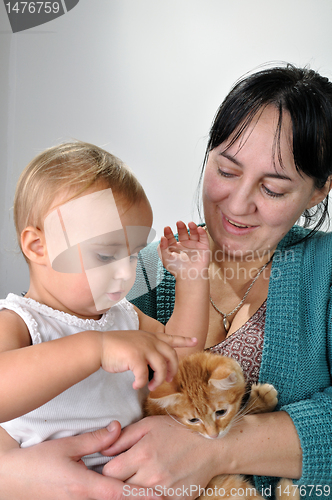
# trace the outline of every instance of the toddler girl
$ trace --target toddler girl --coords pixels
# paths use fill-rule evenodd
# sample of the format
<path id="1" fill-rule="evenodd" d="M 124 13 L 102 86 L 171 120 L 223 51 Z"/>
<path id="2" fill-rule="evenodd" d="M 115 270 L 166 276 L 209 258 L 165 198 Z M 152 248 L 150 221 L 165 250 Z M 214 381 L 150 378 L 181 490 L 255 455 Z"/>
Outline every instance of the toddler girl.
<path id="1" fill-rule="evenodd" d="M 146 383 L 151 391 L 165 380 L 171 380 L 177 369 L 177 357 L 173 347 L 181 347 L 184 355 L 203 348 L 192 336 L 203 329 L 207 329 L 208 291 L 207 269 L 209 260 L 208 241 L 205 231 L 193 223 L 189 223 L 190 233 L 183 223 L 178 223 L 179 241 L 176 241 L 170 228 L 166 228 L 160 246 L 160 254 L 164 264 L 176 277 L 176 301 L 174 313 L 166 326 L 148 317 L 128 302 L 125 297 L 134 283 L 138 253 L 147 243 L 152 223 L 152 210 L 143 189 L 129 169 L 116 157 L 91 144 L 77 142 L 63 144 L 49 149 L 37 156 L 26 168 L 19 179 L 14 202 L 14 215 L 18 239 L 30 272 L 29 291 L 22 297 L 12 294 L 0 302 L 0 419 L 2 428 L 24 448 L 43 441 L 83 433 L 107 426 L 111 420 L 118 420 L 123 427 L 141 418 L 141 403 L 146 394 Z M 98 453 L 84 457 L 85 465 L 100 472 L 109 458 Z M 148 384 L 149 366 L 154 373 Z"/>

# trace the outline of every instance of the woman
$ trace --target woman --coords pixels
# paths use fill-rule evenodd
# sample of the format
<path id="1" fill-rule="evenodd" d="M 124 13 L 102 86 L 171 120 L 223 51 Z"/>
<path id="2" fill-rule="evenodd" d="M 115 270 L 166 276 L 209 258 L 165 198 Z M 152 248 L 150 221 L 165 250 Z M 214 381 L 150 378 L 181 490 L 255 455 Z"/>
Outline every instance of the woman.
<path id="1" fill-rule="evenodd" d="M 301 487 L 302 498 L 329 498 L 332 473 L 332 393 L 331 384 L 332 344 L 330 296 L 332 233 L 324 234 L 293 226 L 303 212 L 309 222 L 323 211 L 315 227 L 319 227 L 327 213 L 327 196 L 330 189 L 332 170 L 332 84 L 314 72 L 289 66 L 262 71 L 240 81 L 228 95 L 218 111 L 211 130 L 204 166 L 202 193 L 205 225 L 209 237 L 211 254 L 210 275 L 211 312 L 205 348 L 238 357 L 250 383 L 257 380 L 274 384 L 279 393 L 278 413 L 248 415 L 221 440 L 208 440 L 187 431 L 166 417 L 149 417 L 127 428 L 107 452 L 113 455 L 128 450 L 108 463 L 103 470 L 106 477 L 97 478 L 76 464 L 84 448 L 82 438 L 89 453 L 107 448 L 118 436 L 118 427 L 110 436 L 102 429 L 99 447 L 94 437 L 89 435 L 43 444 L 49 447 L 33 449 L 34 469 L 28 468 L 28 450 L 16 450 L 0 456 L 0 482 L 7 491 L 18 491 L 28 476 L 37 493 L 36 483 L 43 486 L 54 476 L 45 465 L 51 454 L 56 472 L 53 489 L 60 488 L 60 473 L 67 468 L 76 494 L 71 491 L 64 498 L 119 498 L 121 482 L 154 487 L 166 496 L 195 498 L 212 477 L 220 473 L 239 473 L 253 475 L 257 489 L 270 499 L 276 482 L 273 477 L 288 477 Z M 151 245 L 141 254 L 145 269 L 137 284 L 136 303 L 144 312 L 166 322 L 174 302 L 174 281 L 159 265 L 155 246 Z M 157 274 L 159 285 L 153 291 L 145 277 Z M 68 473 L 62 480 L 68 491 Z M 33 473 L 40 463 L 43 474 Z M 39 498 L 59 498 L 51 494 Z M 122 489 L 123 497 L 130 493 Z"/>
<path id="2" fill-rule="evenodd" d="M 263 70 L 239 82 L 221 105 L 212 127 L 202 174 L 203 180 L 202 194 L 205 224 L 210 240 L 211 257 L 210 272 L 210 323 L 205 348 L 232 356 L 240 361 L 250 383 L 259 381 L 272 383 L 279 392 L 279 413 L 244 417 L 242 426 L 216 444 L 215 457 L 219 462 L 215 469 L 208 467 L 215 473 L 236 472 L 261 476 L 291 477 L 297 485 L 315 485 L 313 489 L 303 487 L 300 492 L 312 498 L 328 495 L 328 489 L 319 490 L 332 482 L 332 390 L 331 385 L 332 343 L 332 322 L 330 300 L 332 234 L 314 234 L 327 215 L 327 196 L 331 186 L 332 162 L 332 84 L 312 71 L 288 67 Z M 151 246 L 140 254 L 148 275 L 155 266 L 160 283 L 156 289 L 134 300 L 141 309 L 160 320 L 167 321 L 174 301 L 174 280 L 156 260 L 155 248 Z M 114 475 L 120 463 L 131 461 L 127 474 L 133 475 L 131 481 L 146 484 L 143 474 L 144 466 L 133 465 L 135 448 L 107 465 L 106 472 Z M 308 223 L 321 208 L 323 213 L 313 231 L 293 226 L 303 213 Z M 276 483 L 270 478 L 255 477 L 257 489 L 267 491 Z M 228 466 L 221 463 L 223 446 L 232 462 Z M 130 428 L 123 439 L 125 445 L 132 444 Z M 113 452 L 122 451 L 119 440 Z M 176 443 L 183 445 L 178 435 Z M 123 472 L 118 477 L 126 480 Z M 198 447 L 195 458 L 201 454 Z"/>

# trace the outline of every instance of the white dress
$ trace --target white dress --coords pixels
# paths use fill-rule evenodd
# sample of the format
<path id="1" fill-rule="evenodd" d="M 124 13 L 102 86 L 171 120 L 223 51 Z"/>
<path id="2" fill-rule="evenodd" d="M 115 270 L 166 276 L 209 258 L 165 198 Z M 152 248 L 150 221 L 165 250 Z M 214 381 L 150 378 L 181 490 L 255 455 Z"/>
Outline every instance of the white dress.
<path id="1" fill-rule="evenodd" d="M 134 377 L 131 371 L 117 374 L 110 374 L 99 368 L 99 370 L 62 393 L 47 403 L 23 416 L 1 424 L 4 429 L 24 448 L 47 440 L 70 436 L 96 430 L 105 427 L 113 420 L 118 420 L 123 428 L 142 417 L 142 403 L 147 393 L 146 389 L 137 391 L 132 388 Z M 27 325 L 33 344 L 38 344 L 88 330 L 104 331 L 115 330 L 138 330 L 139 326 L 138 316 L 132 305 L 124 298 L 104 314 L 99 320 L 87 319 L 82 319 L 60 311 L 55 310 L 31 299 L 9 294 L 6 299 L 0 301 L 0 309 L 8 309 L 17 313 Z M 103 466 L 110 458 L 97 453 L 83 458 L 86 465 L 90 468 L 100 472 Z"/>

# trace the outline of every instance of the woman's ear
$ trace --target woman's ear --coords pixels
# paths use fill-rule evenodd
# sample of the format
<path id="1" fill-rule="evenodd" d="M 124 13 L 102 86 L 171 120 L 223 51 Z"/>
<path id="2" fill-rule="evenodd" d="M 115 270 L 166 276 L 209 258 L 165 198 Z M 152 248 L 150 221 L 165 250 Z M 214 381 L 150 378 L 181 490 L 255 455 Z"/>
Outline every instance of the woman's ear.
<path id="1" fill-rule="evenodd" d="M 31 226 L 28 226 L 22 231 L 21 236 L 21 247 L 24 254 L 30 262 L 33 262 L 39 264 L 45 264 L 47 256 L 47 251 L 45 238 L 44 234 L 41 230 Z"/>
<path id="2" fill-rule="evenodd" d="M 324 200 L 329 193 L 332 187 L 332 175 L 330 176 L 329 176 L 326 182 L 323 187 L 319 189 L 317 188 L 315 189 L 313 194 L 306 208 L 307 209 L 309 209 L 317 205 Z"/>

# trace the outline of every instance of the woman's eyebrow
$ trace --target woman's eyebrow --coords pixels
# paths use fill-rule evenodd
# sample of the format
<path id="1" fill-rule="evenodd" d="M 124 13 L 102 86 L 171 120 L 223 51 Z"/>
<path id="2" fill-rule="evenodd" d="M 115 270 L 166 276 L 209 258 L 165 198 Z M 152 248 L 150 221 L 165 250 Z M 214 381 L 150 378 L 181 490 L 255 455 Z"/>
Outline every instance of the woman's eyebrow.
<path id="1" fill-rule="evenodd" d="M 274 178 L 279 179 L 291 181 L 293 180 L 288 176 L 280 174 L 276 172 L 277 173 L 266 173 L 265 176 L 266 177 Z"/>
<path id="2" fill-rule="evenodd" d="M 279 179 L 285 180 L 292 181 L 292 180 L 289 176 L 275 172 L 265 172 L 264 177 L 274 178 Z M 243 168 L 243 164 L 239 161 L 233 156 L 224 151 L 219 154 L 224 157 L 236 165 L 242 168 Z"/>
<path id="3" fill-rule="evenodd" d="M 233 163 L 238 166 L 243 167 L 243 164 L 239 161 L 233 156 L 229 154 L 225 151 L 223 151 L 219 154 L 224 157 Z"/>

